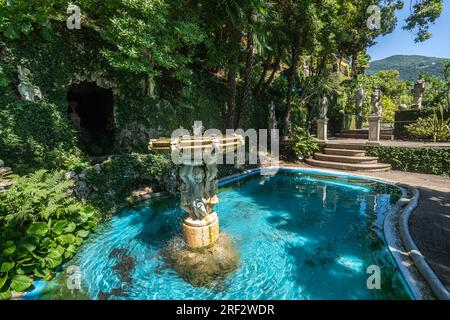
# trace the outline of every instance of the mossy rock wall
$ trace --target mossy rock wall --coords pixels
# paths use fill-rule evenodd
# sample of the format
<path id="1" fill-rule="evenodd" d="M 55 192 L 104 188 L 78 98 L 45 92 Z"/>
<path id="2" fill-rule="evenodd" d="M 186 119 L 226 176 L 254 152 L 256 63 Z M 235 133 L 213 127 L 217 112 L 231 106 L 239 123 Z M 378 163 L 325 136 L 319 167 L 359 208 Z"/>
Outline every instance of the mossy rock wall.
<path id="1" fill-rule="evenodd" d="M 52 38 L 45 40 L 38 34 L 32 34 L 25 36 L 19 41 L 0 42 L 0 131 L 0 157 L 19 174 L 27 173 L 43 167 L 50 169 L 64 167 L 56 163 L 64 163 L 63 152 L 73 155 L 78 144 L 76 134 L 69 123 L 67 93 L 71 86 L 84 81 L 96 83 L 100 87 L 112 90 L 114 98 L 114 145 L 108 154 L 128 152 L 146 152 L 148 138 L 170 134 L 174 129 L 182 127 L 190 129 L 195 120 L 202 120 L 205 127 L 224 130 L 226 97 L 226 82 L 206 74 L 194 74 L 187 90 L 183 90 L 169 81 L 156 79 L 154 95 L 144 95 L 142 77 L 113 69 L 102 56 L 102 49 L 107 46 L 96 31 L 86 27 L 79 30 L 69 30 L 62 24 L 52 34 Z M 20 65 L 27 68 L 32 72 L 32 83 L 41 89 L 43 99 L 33 103 L 22 101 L 17 88 L 19 82 L 17 68 Z M 258 102 L 250 98 L 250 103 L 246 114 L 262 113 L 258 109 Z M 247 125 L 258 128 L 265 125 L 264 121 L 257 120 Z"/>

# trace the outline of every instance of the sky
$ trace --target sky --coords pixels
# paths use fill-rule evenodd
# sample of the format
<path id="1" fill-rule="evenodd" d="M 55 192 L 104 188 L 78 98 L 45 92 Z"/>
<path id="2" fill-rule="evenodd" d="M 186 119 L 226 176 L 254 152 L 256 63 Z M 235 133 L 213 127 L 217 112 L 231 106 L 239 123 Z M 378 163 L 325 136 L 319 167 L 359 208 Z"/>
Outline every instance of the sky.
<path id="1" fill-rule="evenodd" d="M 385 58 L 394 55 L 419 55 L 444 58 L 450 58 L 450 0 L 444 0 L 444 10 L 434 25 L 431 25 L 432 38 L 422 43 L 414 43 L 414 35 L 410 32 L 402 29 L 405 18 L 409 16 L 410 10 L 409 5 L 405 5 L 404 9 L 397 11 L 398 24 L 394 32 L 384 37 L 379 37 L 376 44 L 367 50 L 373 61 Z"/>

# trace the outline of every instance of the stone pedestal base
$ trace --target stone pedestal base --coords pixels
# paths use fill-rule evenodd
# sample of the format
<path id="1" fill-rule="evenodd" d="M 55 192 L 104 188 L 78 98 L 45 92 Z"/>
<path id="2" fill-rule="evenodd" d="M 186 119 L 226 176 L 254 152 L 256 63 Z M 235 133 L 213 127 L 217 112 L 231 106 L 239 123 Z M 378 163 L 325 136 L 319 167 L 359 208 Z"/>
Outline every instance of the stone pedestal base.
<path id="1" fill-rule="evenodd" d="M 324 119 L 318 119 L 317 122 L 317 138 L 319 142 L 327 142 L 327 127 L 328 119 L 326 118 L 322 118 Z"/>
<path id="2" fill-rule="evenodd" d="M 193 250 L 187 247 L 184 241 L 180 238 L 176 238 L 169 242 L 168 246 L 162 252 L 163 256 L 170 267 L 180 274 L 181 277 L 192 285 L 197 287 L 202 286 L 210 287 L 220 285 L 220 282 L 230 273 L 235 271 L 239 264 L 239 256 L 230 238 L 227 234 L 221 233 L 218 238 L 216 243 L 212 247 L 203 249 Z"/>
<path id="3" fill-rule="evenodd" d="M 186 218 L 183 224 L 183 232 L 184 238 L 186 243 L 189 248 L 196 249 L 210 247 L 215 244 L 218 239 L 219 235 L 219 223 L 217 214 L 213 212 L 201 220 L 192 219 L 191 217 Z"/>
<path id="4" fill-rule="evenodd" d="M 369 129 L 368 144 L 372 144 L 377 145 L 375 144 L 380 144 L 380 140 L 381 120 L 381 116 L 374 115 L 370 115 L 368 118 L 369 124 Z"/>

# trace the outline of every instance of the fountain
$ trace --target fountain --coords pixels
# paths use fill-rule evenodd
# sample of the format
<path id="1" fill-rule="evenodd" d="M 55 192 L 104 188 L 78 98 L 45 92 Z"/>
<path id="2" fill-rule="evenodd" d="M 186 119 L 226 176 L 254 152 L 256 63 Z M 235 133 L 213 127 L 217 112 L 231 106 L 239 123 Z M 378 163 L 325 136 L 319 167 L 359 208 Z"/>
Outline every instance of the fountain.
<path id="1" fill-rule="evenodd" d="M 180 207 L 187 213 L 182 224 L 183 234 L 183 240 L 175 239 L 169 243 L 163 254 L 170 266 L 192 284 L 197 286 L 206 285 L 236 269 L 238 262 L 238 255 L 230 238 L 219 230 L 219 218 L 213 207 L 219 202 L 217 194 L 217 163 L 224 154 L 234 153 L 237 148 L 244 143 L 242 137 L 238 135 L 224 136 L 213 135 L 203 136 L 200 128 L 194 126 L 194 136 L 185 135 L 176 137 L 155 139 L 150 141 L 148 150 L 156 150 L 171 152 L 173 163 L 180 164 L 179 175 L 181 183 L 180 188 Z"/>

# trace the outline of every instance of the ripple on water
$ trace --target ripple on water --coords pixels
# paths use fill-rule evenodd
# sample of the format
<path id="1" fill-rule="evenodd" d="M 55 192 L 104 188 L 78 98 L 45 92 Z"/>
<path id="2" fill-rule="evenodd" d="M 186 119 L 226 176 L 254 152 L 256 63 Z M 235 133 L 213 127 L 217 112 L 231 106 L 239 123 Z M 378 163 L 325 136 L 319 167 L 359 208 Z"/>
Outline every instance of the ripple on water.
<path id="1" fill-rule="evenodd" d="M 394 190 L 375 183 L 366 183 L 336 177 L 330 178 L 300 173 L 279 173 L 271 178 L 252 176 L 220 190 L 220 202 L 216 208 L 220 218 L 221 229 L 232 237 L 240 256 L 239 268 L 223 280 L 206 287 L 193 287 L 167 266 L 161 256 L 161 251 L 170 240 L 180 235 L 183 214 L 173 198 L 154 199 L 147 207 L 125 210 L 103 225 L 80 250 L 75 259 L 82 269 L 82 285 L 92 299 L 389 299 L 408 298 L 407 292 L 384 245 L 371 229 L 377 213 L 383 213 L 391 208 Z M 382 265 L 382 289 L 375 293 L 366 287 L 366 267 L 374 263 Z"/>

